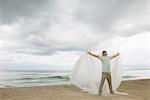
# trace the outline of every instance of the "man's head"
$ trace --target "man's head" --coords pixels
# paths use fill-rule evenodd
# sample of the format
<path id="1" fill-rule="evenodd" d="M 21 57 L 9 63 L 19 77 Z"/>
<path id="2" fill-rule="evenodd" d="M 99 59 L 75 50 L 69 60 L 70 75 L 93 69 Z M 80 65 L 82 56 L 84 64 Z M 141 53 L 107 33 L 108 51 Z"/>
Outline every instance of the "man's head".
<path id="1" fill-rule="evenodd" d="M 107 51 L 103 51 L 102 54 L 103 56 L 107 56 Z"/>

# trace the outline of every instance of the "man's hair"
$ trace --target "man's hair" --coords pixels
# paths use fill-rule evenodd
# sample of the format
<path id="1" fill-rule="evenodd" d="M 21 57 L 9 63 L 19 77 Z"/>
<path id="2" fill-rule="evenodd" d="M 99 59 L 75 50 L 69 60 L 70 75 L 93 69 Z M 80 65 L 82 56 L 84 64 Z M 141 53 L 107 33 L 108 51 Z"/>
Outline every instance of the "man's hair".
<path id="1" fill-rule="evenodd" d="M 102 54 L 106 52 L 108 51 L 102 51 Z"/>

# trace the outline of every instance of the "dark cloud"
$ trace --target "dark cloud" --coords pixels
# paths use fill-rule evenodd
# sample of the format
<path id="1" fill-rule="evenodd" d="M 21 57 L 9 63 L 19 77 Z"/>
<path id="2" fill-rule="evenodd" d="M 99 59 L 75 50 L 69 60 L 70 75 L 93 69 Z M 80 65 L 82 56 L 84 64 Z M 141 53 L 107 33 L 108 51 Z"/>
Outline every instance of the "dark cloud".
<path id="1" fill-rule="evenodd" d="M 35 18 L 36 16 L 38 19 L 39 14 L 45 11 L 46 10 L 47 12 L 48 8 L 49 8 L 53 5 L 52 2 L 53 4 L 52 0 L 51 1 L 51 2 L 48 0 L 1 0 L 1 7 L 0 7 L 2 15 L 2 23 L 5 24 L 10 24 L 15 22 L 21 19 L 22 18 L 27 18 L 29 19 L 33 17 Z"/>

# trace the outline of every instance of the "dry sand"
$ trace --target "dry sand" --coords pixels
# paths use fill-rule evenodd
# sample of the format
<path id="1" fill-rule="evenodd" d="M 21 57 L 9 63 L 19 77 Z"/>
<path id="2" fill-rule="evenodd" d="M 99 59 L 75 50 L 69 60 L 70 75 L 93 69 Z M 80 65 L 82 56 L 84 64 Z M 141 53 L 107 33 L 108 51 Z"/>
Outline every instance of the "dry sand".
<path id="1" fill-rule="evenodd" d="M 129 94 L 127 96 L 118 94 L 108 95 L 110 96 L 105 96 L 93 95 L 86 92 L 81 91 L 80 89 L 74 86 L 61 85 L 59 86 L 47 86 L 33 87 L 15 88 L 10 88 L 0 89 L 0 100 L 150 100 L 150 80 L 134 80 L 130 81 L 126 81 L 122 82 L 122 83 L 118 90 L 122 92 L 125 92 Z"/>

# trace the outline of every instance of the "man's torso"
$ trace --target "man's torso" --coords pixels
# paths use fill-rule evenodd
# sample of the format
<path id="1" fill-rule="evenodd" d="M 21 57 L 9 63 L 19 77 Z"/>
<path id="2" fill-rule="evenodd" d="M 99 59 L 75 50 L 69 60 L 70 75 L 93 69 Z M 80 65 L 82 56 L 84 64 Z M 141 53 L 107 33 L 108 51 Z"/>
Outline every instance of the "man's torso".
<path id="1" fill-rule="evenodd" d="M 102 72 L 105 72 L 110 73 L 110 63 L 111 57 L 109 56 L 102 56 L 98 58 L 101 60 L 102 66 Z"/>

